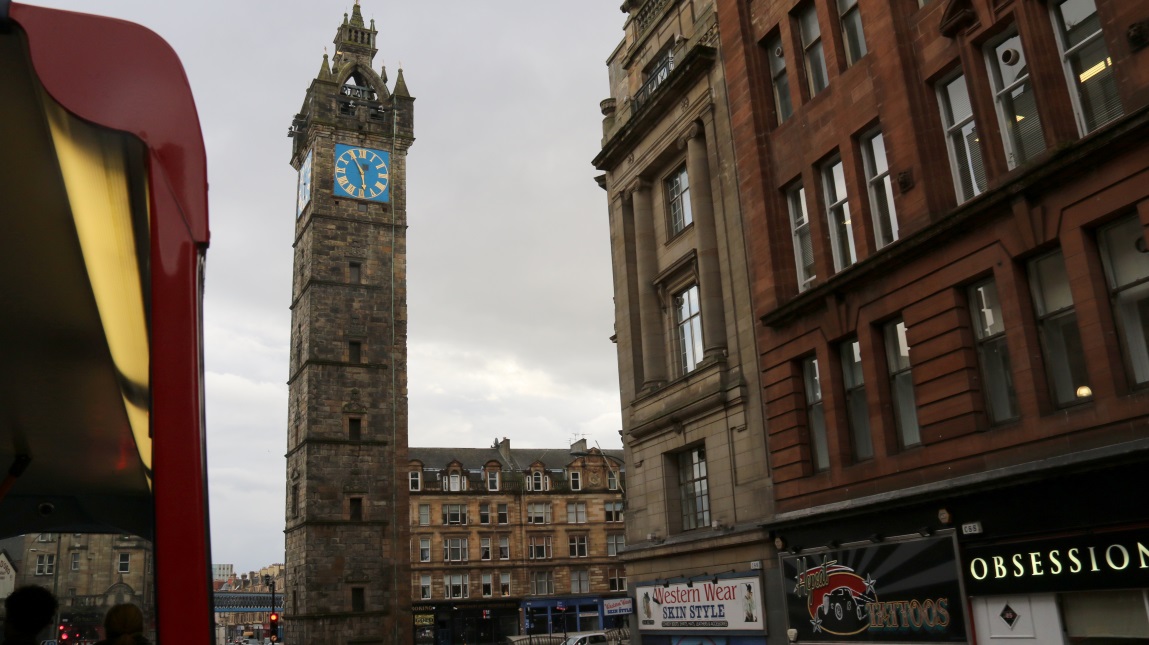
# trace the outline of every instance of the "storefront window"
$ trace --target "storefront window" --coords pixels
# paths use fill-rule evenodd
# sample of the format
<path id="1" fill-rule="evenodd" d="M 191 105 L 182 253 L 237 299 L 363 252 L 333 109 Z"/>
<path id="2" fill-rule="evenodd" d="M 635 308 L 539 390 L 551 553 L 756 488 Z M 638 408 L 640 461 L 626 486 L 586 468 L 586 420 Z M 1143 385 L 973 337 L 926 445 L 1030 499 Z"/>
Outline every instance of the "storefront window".
<path id="1" fill-rule="evenodd" d="M 1092 643 L 1119 643 L 1126 645 L 1149 643 L 1149 601 L 1144 590 L 1119 590 L 1115 591 L 1098 591 L 1060 594 L 1060 604 L 1069 645 Z"/>

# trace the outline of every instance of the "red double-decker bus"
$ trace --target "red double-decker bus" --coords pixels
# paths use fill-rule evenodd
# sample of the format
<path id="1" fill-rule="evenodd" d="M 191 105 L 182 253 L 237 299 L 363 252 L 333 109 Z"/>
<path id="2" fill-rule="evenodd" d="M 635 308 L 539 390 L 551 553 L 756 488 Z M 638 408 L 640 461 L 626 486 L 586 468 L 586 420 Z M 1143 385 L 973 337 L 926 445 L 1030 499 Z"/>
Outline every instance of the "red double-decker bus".
<path id="1" fill-rule="evenodd" d="M 0 538 L 21 535 L 49 536 L 46 548 L 25 548 L 22 572 L 56 589 L 64 612 L 70 607 L 93 615 L 130 592 L 146 606 L 149 628 L 159 643 L 211 643 L 212 620 L 204 417 L 201 302 L 208 231 L 205 152 L 199 121 L 186 76 L 175 51 L 151 31 L 125 21 L 0 1 L 0 474 L 9 469 L 0 487 Z M 91 603 L 69 598 L 68 577 L 82 563 L 76 547 L 89 534 L 115 534 L 121 555 L 109 565 L 120 581 Z M 143 583 L 130 584 L 132 547 L 148 552 Z M 56 629 L 68 618 L 58 614 Z"/>

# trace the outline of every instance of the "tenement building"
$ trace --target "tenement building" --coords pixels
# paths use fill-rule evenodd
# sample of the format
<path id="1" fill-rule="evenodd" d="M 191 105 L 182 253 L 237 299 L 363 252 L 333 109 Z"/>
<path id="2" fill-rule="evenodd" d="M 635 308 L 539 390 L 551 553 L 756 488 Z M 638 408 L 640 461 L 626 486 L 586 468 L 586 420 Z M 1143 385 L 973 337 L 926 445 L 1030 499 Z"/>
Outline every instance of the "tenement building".
<path id="1" fill-rule="evenodd" d="M 395 479 L 406 467 L 408 412 L 406 390 L 406 154 L 413 141 L 413 102 L 400 69 L 391 91 L 385 71 L 372 68 L 378 33 L 373 22 L 365 24 L 358 1 L 336 30 L 333 57 L 325 55 L 290 128 L 292 165 L 298 172 L 298 195 L 294 218 L 294 266 L 292 286 L 287 451 L 285 642 L 292 643 L 410 643 L 407 522 L 396 521 L 407 509 L 407 488 Z"/>
<path id="2" fill-rule="evenodd" d="M 729 98 L 719 55 L 719 24 L 713 0 L 629 0 L 623 4 L 625 37 L 608 59 L 611 94 L 603 103 L 603 147 L 594 160 L 609 207 L 624 449 L 627 469 L 627 547 L 623 553 L 635 600 L 632 640 L 669 645 L 673 637 L 699 631 L 739 636 L 760 643 L 765 637 L 761 565 L 775 555 L 761 524 L 772 515 L 773 499 L 763 426 L 753 311 L 730 118 L 739 108 Z M 729 611 L 728 617 L 680 615 L 666 600 L 720 590 L 722 598 L 705 604 L 716 613 Z"/>
<path id="3" fill-rule="evenodd" d="M 13 588 L 28 585 L 38 585 L 51 591 L 58 598 L 59 608 L 50 628 L 56 635 L 48 637 L 61 642 L 98 640 L 103 632 L 102 626 L 106 612 L 116 604 L 133 603 L 141 609 L 145 622 L 145 636 L 154 640 L 156 624 L 154 551 L 152 542 L 141 537 L 127 534 L 68 533 L 33 533 L 17 538 L 21 545 L 17 552 L 3 554 L 15 561 L 8 574 L 14 574 Z"/>
<path id="4" fill-rule="evenodd" d="M 765 526 L 781 555 L 766 563 L 770 642 L 1033 643 L 1142 642 L 1149 637 L 1149 506 L 1144 502 L 1149 474 L 1149 3 L 1124 0 L 716 0 L 752 289 L 775 515 Z M 629 209 L 620 193 L 611 191 L 619 285 L 619 336 L 648 328 L 633 322 L 627 290 L 660 285 L 662 265 L 631 283 L 626 277 L 643 270 L 639 191 Z M 637 463 L 660 463 L 636 444 L 633 421 L 626 443 Z M 632 381 L 628 366 L 648 350 L 623 351 L 624 390 Z M 676 242 L 655 237 L 655 258 L 674 249 Z M 689 422 L 671 436 L 691 446 Z M 641 466 L 630 479 L 647 482 Z"/>
<path id="5" fill-rule="evenodd" d="M 567 449 L 513 449 L 506 438 L 485 449 L 411 447 L 406 471 L 410 497 L 411 581 L 415 643 L 505 643 L 508 636 L 524 634 L 560 634 L 613 629 L 625 625 L 632 604 L 627 597 L 627 573 L 620 555 L 625 546 L 623 494 L 626 485 L 621 451 L 588 447 L 584 438 Z"/>

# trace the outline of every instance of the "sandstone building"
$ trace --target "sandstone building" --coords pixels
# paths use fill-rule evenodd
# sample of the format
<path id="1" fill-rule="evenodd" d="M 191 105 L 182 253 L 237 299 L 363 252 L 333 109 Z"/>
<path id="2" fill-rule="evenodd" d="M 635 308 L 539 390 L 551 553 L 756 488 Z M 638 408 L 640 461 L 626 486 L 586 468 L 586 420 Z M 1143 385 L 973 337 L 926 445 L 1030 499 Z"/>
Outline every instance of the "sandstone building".
<path id="1" fill-rule="evenodd" d="M 104 614 L 115 604 L 132 603 L 141 608 L 145 619 L 145 634 L 153 640 L 155 633 L 155 573 L 152 542 L 140 537 L 126 534 L 67 533 L 36 533 L 23 535 L 21 552 L 10 554 L 17 562 L 17 574 L 14 586 L 37 585 L 52 591 L 59 603 L 58 617 L 61 635 L 68 634 L 68 640 L 83 639 L 96 640 L 101 636 Z"/>
<path id="2" fill-rule="evenodd" d="M 791 629 L 798 642 L 856 640 L 1064 643 L 1102 637 L 1149 638 L 1144 561 L 1133 555 L 1149 543 L 1147 507 L 1127 497 L 1147 484 L 1149 392 L 1149 267 L 1145 230 L 1149 222 L 1149 4 L 1117 0 L 717 0 L 742 213 L 745 224 L 776 514 L 766 525 L 782 555 L 768 565 L 782 581 L 767 587 L 774 639 Z"/>
<path id="3" fill-rule="evenodd" d="M 690 595 L 705 584 L 758 591 L 743 616 L 762 613 L 759 565 L 774 554 L 766 532 L 758 527 L 772 515 L 773 497 L 763 427 L 753 311 L 730 120 L 733 107 L 719 56 L 721 35 L 713 0 L 629 0 L 623 4 L 625 37 L 608 59 L 611 96 L 603 102 L 603 148 L 594 160 L 609 206 L 623 434 L 627 471 L 627 547 L 623 554 L 636 607 L 633 637 L 668 643 L 673 631 L 652 628 L 666 592 Z M 763 621 L 739 621 L 739 632 L 764 638 Z"/>
<path id="4" fill-rule="evenodd" d="M 568 449 L 513 449 L 505 438 L 488 449 L 411 447 L 406 473 L 410 495 L 411 585 L 416 643 L 505 643 L 507 636 L 523 634 L 559 634 L 615 628 L 626 623 L 619 601 L 627 596 L 627 573 L 620 554 L 625 545 L 623 498 L 625 482 L 621 451 L 587 448 L 585 438 Z"/>
<path id="5" fill-rule="evenodd" d="M 394 480 L 407 464 L 406 329 L 406 154 L 413 141 L 413 100 L 400 69 L 392 89 L 388 89 L 386 71 L 372 68 L 378 33 L 373 22 L 365 24 L 358 2 L 337 28 L 331 60 L 326 54 L 291 126 L 292 166 L 300 172 L 295 227 L 287 445 L 285 643 L 410 643 L 407 543 L 407 523 L 396 520 L 407 507 L 407 488 Z"/>

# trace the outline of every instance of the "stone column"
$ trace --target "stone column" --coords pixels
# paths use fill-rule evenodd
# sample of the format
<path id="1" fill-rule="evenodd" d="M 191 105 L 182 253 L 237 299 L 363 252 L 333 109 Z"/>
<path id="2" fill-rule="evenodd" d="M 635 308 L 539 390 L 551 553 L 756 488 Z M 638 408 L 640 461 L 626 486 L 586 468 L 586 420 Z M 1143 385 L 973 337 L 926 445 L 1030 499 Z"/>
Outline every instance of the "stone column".
<path id="1" fill-rule="evenodd" d="M 634 221 L 637 280 L 639 295 L 643 380 L 642 391 L 648 391 L 660 387 L 666 382 L 665 363 L 665 344 L 660 307 L 653 283 L 656 272 L 656 244 L 649 181 L 639 178 L 629 190 Z"/>
<path id="2" fill-rule="evenodd" d="M 687 149 L 687 170 L 690 188 L 690 201 L 696 237 L 703 334 L 704 359 L 720 358 L 725 354 L 727 342 L 722 290 L 722 279 L 717 246 L 717 238 L 711 187 L 711 180 L 703 127 L 696 123 L 690 128 L 680 144 Z"/>

